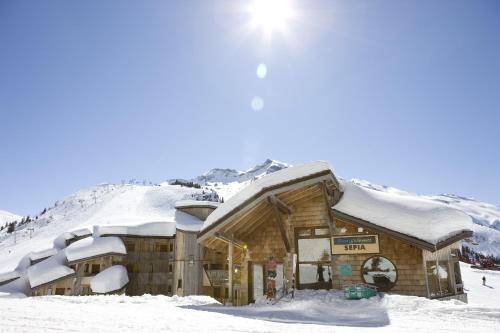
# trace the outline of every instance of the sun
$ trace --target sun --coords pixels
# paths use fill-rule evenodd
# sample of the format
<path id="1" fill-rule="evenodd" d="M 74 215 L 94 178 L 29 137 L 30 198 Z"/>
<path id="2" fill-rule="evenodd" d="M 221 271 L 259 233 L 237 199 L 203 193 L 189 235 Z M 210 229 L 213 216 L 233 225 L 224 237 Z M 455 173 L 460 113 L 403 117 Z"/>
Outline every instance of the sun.
<path id="1" fill-rule="evenodd" d="M 251 16 L 251 23 L 252 27 L 261 29 L 265 35 L 271 36 L 274 31 L 278 30 L 284 33 L 287 29 L 287 24 L 295 15 L 291 0 L 254 0 L 248 8 L 248 10 Z"/>

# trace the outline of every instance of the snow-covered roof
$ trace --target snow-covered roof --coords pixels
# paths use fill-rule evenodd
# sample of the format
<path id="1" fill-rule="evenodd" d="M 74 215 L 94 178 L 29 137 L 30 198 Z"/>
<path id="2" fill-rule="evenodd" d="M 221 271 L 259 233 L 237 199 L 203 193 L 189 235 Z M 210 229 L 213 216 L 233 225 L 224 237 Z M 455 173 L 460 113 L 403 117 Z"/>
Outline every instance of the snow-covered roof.
<path id="1" fill-rule="evenodd" d="M 418 196 L 384 192 L 366 188 L 347 181 L 343 181 L 343 196 L 333 209 L 353 217 L 364 220 L 378 226 L 392 230 L 424 241 L 434 245 L 462 232 L 470 230 L 471 217 L 460 211 Z"/>
<path id="2" fill-rule="evenodd" d="M 29 259 L 32 261 L 34 261 L 49 257 L 56 254 L 59 251 L 55 248 L 49 248 L 44 250 L 36 252 L 31 252 L 29 255 Z"/>
<path id="3" fill-rule="evenodd" d="M 93 292 L 103 294 L 108 293 L 122 289 L 129 281 L 128 274 L 126 268 L 122 265 L 114 265 L 102 271 L 92 278 L 90 282 L 90 286 Z"/>
<path id="4" fill-rule="evenodd" d="M 76 272 L 66 265 L 66 257 L 62 251 L 48 259 L 38 263 L 28 268 L 28 275 L 29 283 L 32 288 L 48 283 L 73 274 Z"/>
<path id="5" fill-rule="evenodd" d="M 8 272 L 7 272 L 0 274 L 0 284 L 4 282 L 18 278 L 22 275 L 21 274 L 19 271 L 15 270 L 14 271 Z"/>
<path id="6" fill-rule="evenodd" d="M 175 208 L 179 209 L 180 208 L 201 207 L 205 207 L 216 208 L 222 203 L 212 201 L 200 200 L 180 200 L 175 203 Z"/>
<path id="7" fill-rule="evenodd" d="M 167 222 L 164 221 L 160 222 L 152 222 L 134 225 L 114 225 L 94 226 L 94 236 L 109 235 L 122 235 L 152 237 L 171 237 L 175 235 L 176 223 L 172 221 Z"/>
<path id="8" fill-rule="evenodd" d="M 316 161 L 301 165 L 290 167 L 274 172 L 252 182 L 221 205 L 209 215 L 203 225 L 202 230 L 203 230 L 215 223 L 227 215 L 253 197 L 258 194 L 276 186 L 284 185 L 289 182 L 298 181 L 303 178 L 307 178 L 314 175 L 332 171 L 328 163 L 321 161 Z"/>
<path id="9" fill-rule="evenodd" d="M 125 246 L 120 238 L 111 236 L 112 237 L 90 237 L 82 239 L 71 244 L 67 247 L 64 251 L 69 262 L 71 262 L 83 259 L 94 257 L 111 253 L 120 254 L 127 254 Z"/>

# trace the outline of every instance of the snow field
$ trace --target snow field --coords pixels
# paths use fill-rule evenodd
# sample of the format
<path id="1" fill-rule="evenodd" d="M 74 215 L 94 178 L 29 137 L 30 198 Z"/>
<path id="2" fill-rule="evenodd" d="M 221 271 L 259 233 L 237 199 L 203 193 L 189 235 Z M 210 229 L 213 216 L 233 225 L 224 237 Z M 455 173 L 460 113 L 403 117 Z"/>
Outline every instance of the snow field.
<path id="1" fill-rule="evenodd" d="M 500 296 L 500 273 L 473 270 L 467 265 L 462 265 L 465 283 L 469 293 L 470 305 L 456 301 L 437 301 L 420 297 L 391 295 L 356 301 L 343 300 L 341 291 L 298 291 L 294 301 L 286 298 L 274 305 L 264 303 L 241 307 L 224 307 L 208 296 L 173 297 L 144 295 L 140 297 L 114 296 L 88 296 L 76 297 L 52 296 L 29 298 L 0 298 L 0 332 L 48 332 L 63 331 L 86 332 L 156 332 L 161 331 L 184 332 L 284 332 L 288 333 L 303 332 L 447 332 L 479 332 L 484 333 L 500 331 L 500 305 L 497 301 Z M 485 274 L 489 286 L 482 286 L 481 278 Z"/>

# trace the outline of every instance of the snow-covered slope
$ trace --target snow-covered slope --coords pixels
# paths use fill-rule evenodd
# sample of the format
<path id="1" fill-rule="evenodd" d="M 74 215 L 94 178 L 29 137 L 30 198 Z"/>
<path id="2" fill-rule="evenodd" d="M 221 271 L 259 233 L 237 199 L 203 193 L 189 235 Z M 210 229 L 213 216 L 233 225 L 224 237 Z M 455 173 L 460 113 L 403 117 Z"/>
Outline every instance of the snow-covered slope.
<path id="1" fill-rule="evenodd" d="M 152 186 L 148 185 L 118 185 L 104 184 L 79 191 L 58 202 L 35 220 L 19 227 L 15 234 L 7 234 L 6 230 L 0 231 L 0 273 L 11 271 L 20 265 L 20 269 L 24 268 L 27 264 L 26 260 L 20 263 L 21 259 L 30 252 L 43 250 L 53 247 L 55 239 L 64 232 L 85 228 L 92 230 L 94 225 L 134 225 L 149 222 L 172 221 L 176 215 L 175 202 L 179 200 L 188 199 L 201 193 L 201 189 L 190 188 L 173 185 Z"/>
<path id="2" fill-rule="evenodd" d="M 0 227 L 5 226 L 5 224 L 15 221 L 21 221 L 22 217 L 18 215 L 2 210 L 0 210 Z"/>

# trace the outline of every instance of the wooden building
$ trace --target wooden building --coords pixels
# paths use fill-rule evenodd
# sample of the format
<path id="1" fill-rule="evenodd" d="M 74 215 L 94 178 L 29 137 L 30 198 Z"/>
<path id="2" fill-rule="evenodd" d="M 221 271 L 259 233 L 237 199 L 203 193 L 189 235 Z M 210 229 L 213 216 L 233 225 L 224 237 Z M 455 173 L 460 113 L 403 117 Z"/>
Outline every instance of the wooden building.
<path id="1" fill-rule="evenodd" d="M 254 182 L 223 204 L 208 217 L 198 237 L 198 241 L 203 247 L 206 276 L 209 283 L 204 288 L 206 293 L 232 304 L 248 304 L 266 292 L 266 262 L 272 257 L 277 263 L 277 288 L 290 288 L 294 280 L 298 289 L 338 289 L 348 283 L 364 283 L 374 285 L 381 291 L 430 297 L 456 297 L 466 301 L 461 281 L 457 253 L 459 239 L 472 236 L 469 230 L 453 230 L 449 237 L 434 243 L 406 234 L 397 226 L 394 230 L 366 220 L 346 214 L 335 208 L 342 200 L 346 200 L 343 185 L 334 175 L 326 163 L 316 162 L 279 171 Z M 425 213 L 438 215 L 443 212 L 439 209 Z M 209 277 L 223 277 L 214 283 Z M 363 211 L 363 202 L 359 202 L 359 210 Z M 410 235 L 413 229 L 408 225 Z"/>

